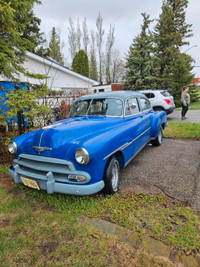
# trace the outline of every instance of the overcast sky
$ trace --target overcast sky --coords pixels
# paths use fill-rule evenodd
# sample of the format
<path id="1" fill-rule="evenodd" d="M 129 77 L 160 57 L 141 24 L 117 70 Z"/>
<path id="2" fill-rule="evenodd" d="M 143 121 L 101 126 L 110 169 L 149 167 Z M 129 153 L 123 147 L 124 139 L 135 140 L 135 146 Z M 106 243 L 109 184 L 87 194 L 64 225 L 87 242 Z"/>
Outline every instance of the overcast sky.
<path id="1" fill-rule="evenodd" d="M 151 19 L 158 19 L 159 15 L 161 12 L 162 0 L 122 0 L 124 1 L 116 0 L 41 0 L 42 4 L 40 5 L 36 5 L 34 9 L 36 16 L 41 19 L 41 31 L 45 33 L 46 40 L 49 40 L 49 34 L 53 27 L 59 28 L 61 32 L 61 41 L 65 43 L 65 47 L 62 49 L 67 62 L 71 61 L 68 44 L 68 19 L 70 17 L 76 21 L 78 17 L 81 22 L 86 16 L 89 31 L 93 28 L 96 32 L 96 19 L 100 11 L 103 21 L 103 27 L 105 31 L 104 39 L 106 43 L 106 38 L 110 24 L 115 26 L 115 40 L 114 47 L 120 51 L 123 57 L 127 53 L 132 41 L 141 30 L 142 18 L 141 13 L 145 13 L 149 14 Z M 190 45 L 182 49 L 182 52 L 189 51 L 187 53 L 193 57 L 195 61 L 194 65 L 199 67 L 194 68 L 195 77 L 200 77 L 200 11 L 199 13 L 200 5 L 200 0 L 189 0 L 189 4 L 186 13 L 186 22 L 193 25 L 192 28 L 194 36 L 190 40 Z"/>

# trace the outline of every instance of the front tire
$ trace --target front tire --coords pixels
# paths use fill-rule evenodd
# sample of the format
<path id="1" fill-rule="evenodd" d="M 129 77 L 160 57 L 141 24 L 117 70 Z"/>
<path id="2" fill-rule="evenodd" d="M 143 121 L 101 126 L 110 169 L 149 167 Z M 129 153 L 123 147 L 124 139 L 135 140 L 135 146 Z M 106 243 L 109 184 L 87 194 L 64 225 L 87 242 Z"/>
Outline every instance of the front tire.
<path id="1" fill-rule="evenodd" d="M 162 144 L 163 134 L 162 127 L 159 128 L 159 129 L 157 138 L 155 140 L 151 140 L 151 144 L 154 146 L 160 146 Z"/>
<path id="2" fill-rule="evenodd" d="M 117 192 L 119 187 L 120 173 L 120 168 L 118 160 L 114 157 L 112 157 L 107 164 L 105 169 L 104 176 L 105 188 L 104 188 L 105 193 L 109 194 L 113 194 Z"/>

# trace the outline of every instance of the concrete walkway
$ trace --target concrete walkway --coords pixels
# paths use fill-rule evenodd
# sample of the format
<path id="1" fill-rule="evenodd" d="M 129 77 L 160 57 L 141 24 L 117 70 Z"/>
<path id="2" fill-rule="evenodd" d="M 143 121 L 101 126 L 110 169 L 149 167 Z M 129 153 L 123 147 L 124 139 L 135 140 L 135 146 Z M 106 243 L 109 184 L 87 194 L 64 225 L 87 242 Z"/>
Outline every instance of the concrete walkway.
<path id="1" fill-rule="evenodd" d="M 187 122 L 196 123 L 200 123 L 200 110 L 188 110 L 187 114 L 186 115 L 187 119 L 185 120 L 181 120 L 181 110 L 175 110 L 175 111 L 167 116 L 168 123 L 169 122 Z"/>
<path id="2" fill-rule="evenodd" d="M 90 219 L 85 216 L 79 216 L 78 219 L 81 224 L 85 223 L 86 224 L 91 226 L 95 230 L 100 231 L 109 236 L 113 236 L 120 241 L 127 243 L 133 247 L 144 251 L 152 255 L 167 258 L 172 262 L 176 264 L 182 263 L 184 267 L 200 267 L 200 258 L 197 254 L 196 258 L 190 255 L 186 256 L 183 252 L 178 250 L 176 251 L 171 248 L 171 247 L 166 245 L 160 241 L 146 235 L 135 232 L 129 229 L 98 218 Z"/>

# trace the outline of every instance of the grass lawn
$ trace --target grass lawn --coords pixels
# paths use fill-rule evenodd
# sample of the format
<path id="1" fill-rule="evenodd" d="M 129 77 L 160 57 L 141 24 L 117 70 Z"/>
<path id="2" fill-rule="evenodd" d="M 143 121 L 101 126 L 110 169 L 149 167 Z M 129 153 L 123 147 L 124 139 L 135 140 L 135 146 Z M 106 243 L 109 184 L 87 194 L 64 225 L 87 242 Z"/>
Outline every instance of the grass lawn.
<path id="1" fill-rule="evenodd" d="M 200 110 L 200 101 L 196 101 L 198 102 L 194 102 L 190 103 L 189 108 L 189 110 Z M 175 109 L 177 110 L 181 110 L 181 107 L 177 108 Z"/>
<path id="2" fill-rule="evenodd" d="M 178 202 L 170 201 L 159 195 L 149 195 L 124 193 L 106 196 L 99 194 L 92 196 L 86 196 L 82 197 L 58 194 L 49 195 L 43 191 L 33 190 L 24 186 L 14 186 L 9 192 L 4 188 L 8 188 L 9 182 L 12 188 L 13 186 L 9 177 L 5 174 L 6 168 L 1 166 L 0 183 L 0 251 L 1 255 L 0 260 L 0 266 L 77 266 L 176 266 L 172 264 L 166 259 L 161 259 L 135 249 L 128 244 L 105 235 L 101 232 L 92 228 L 86 223 L 77 219 L 80 215 L 84 215 L 90 218 L 100 218 L 127 228 L 142 234 L 153 237 L 169 245 L 174 249 L 179 249 L 182 251 L 191 251 L 192 255 L 200 252 L 200 218 L 197 212 L 189 207 Z"/>
<path id="3" fill-rule="evenodd" d="M 200 139 L 200 124 L 196 123 L 191 123 L 173 122 L 169 122 L 168 125 L 164 131 L 164 137 L 169 138 L 189 138 Z"/>
<path id="4" fill-rule="evenodd" d="M 168 267 L 179 266 L 164 258 L 153 256 L 105 234 L 91 227 L 83 220 L 78 219 L 83 215 L 92 218 L 99 218 L 127 228 L 133 231 L 161 241 L 171 247 L 171 251 L 180 250 L 195 256 L 200 254 L 200 214 L 185 204 L 167 199 L 160 195 L 152 195 L 121 193 L 106 196 L 99 194 L 84 197 L 58 194 L 49 195 L 44 191 L 37 191 L 21 185 L 15 185 L 7 175 L 8 166 L 0 164 L 0 266 L 72 266 L 77 267 L 98 266 L 128 266 L 139 267 L 148 266 L 155 267 L 159 266 Z M 171 123 L 164 131 L 164 137 L 179 138 L 200 138 L 200 125 L 191 123 Z"/>
<path id="5" fill-rule="evenodd" d="M 5 188 L 5 182 L 10 180 L 1 174 L 0 179 L 0 261 L 0 266 L 75 266 L 79 267 L 96 266 L 119 266 L 123 267 L 128 266 L 139 267 L 148 266 L 155 267 L 160 266 L 165 267 L 181 266 L 172 263 L 167 259 L 150 255 L 129 245 L 92 228 L 85 222 L 77 218 L 77 215 L 84 214 L 90 217 L 104 217 L 107 211 L 107 219 L 116 223 L 127 226 L 130 222 L 130 228 L 137 227 L 138 231 L 143 231 L 148 234 L 148 228 L 152 228 L 152 232 L 156 236 L 160 237 L 162 229 L 166 228 L 166 224 L 162 226 L 163 216 L 171 216 L 168 222 L 168 227 L 177 228 L 177 242 L 165 231 L 166 239 L 170 243 L 177 247 L 191 248 L 196 252 L 198 249 L 198 235 L 196 231 L 198 216 L 191 209 L 172 205 L 159 198 L 143 196 L 120 196 L 118 195 L 110 197 L 78 197 L 58 195 L 50 196 L 43 192 L 39 192 L 23 187 L 24 191 L 16 187 L 9 192 Z M 189 245 L 181 245 L 185 241 L 181 241 L 183 233 L 189 231 L 186 238 L 193 238 Z M 148 210 L 150 214 L 146 228 L 144 224 L 148 216 Z M 162 209 L 165 209 L 163 205 L 169 206 L 163 214 Z M 154 219 L 155 213 L 159 215 L 157 220 Z M 155 209 L 150 208 L 155 204 Z"/>

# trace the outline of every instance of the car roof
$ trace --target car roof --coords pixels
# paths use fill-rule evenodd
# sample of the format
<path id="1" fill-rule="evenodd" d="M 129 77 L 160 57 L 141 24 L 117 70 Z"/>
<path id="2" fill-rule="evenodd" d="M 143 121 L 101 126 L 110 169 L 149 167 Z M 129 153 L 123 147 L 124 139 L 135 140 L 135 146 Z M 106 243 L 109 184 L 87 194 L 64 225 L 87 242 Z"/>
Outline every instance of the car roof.
<path id="1" fill-rule="evenodd" d="M 154 92 L 161 92 L 166 91 L 168 90 L 160 89 L 148 89 L 146 90 L 140 90 L 139 92 L 145 93 Z"/>
<path id="2" fill-rule="evenodd" d="M 81 96 L 83 97 L 78 98 L 78 100 L 81 100 L 95 98 L 95 99 L 98 98 L 119 98 L 123 100 L 129 97 L 134 96 L 136 97 L 139 96 L 145 97 L 144 96 L 143 94 L 136 91 L 112 91 L 110 92 L 98 93 L 87 95 Z"/>

